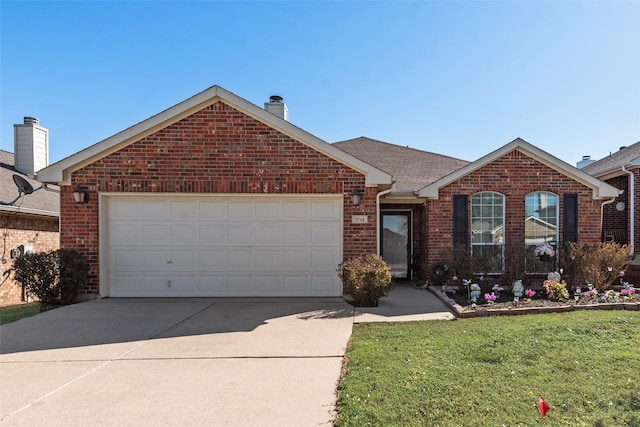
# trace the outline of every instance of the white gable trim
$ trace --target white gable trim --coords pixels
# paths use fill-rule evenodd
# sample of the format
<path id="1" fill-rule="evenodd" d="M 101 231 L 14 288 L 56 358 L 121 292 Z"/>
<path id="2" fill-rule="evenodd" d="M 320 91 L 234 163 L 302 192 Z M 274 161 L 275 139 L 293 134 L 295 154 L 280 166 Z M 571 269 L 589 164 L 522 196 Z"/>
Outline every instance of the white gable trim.
<path id="1" fill-rule="evenodd" d="M 481 168 L 514 150 L 517 150 L 547 166 L 584 185 L 592 189 L 594 199 L 599 199 L 616 197 L 620 194 L 618 189 L 570 165 L 542 150 L 532 145 L 521 138 L 518 138 L 513 141 L 456 171 L 426 186 L 419 190 L 419 196 L 429 198 L 438 199 L 440 188 L 444 187 Z"/>
<path id="2" fill-rule="evenodd" d="M 218 86 L 214 86 L 168 109 L 114 135 L 58 162 L 51 165 L 37 172 L 37 181 L 62 185 L 70 185 L 70 178 L 72 173 L 137 141 L 187 117 L 217 102 L 222 102 L 273 128 L 286 135 L 343 164 L 364 174 L 367 187 L 393 183 L 391 175 L 341 150 L 261 108 Z"/>

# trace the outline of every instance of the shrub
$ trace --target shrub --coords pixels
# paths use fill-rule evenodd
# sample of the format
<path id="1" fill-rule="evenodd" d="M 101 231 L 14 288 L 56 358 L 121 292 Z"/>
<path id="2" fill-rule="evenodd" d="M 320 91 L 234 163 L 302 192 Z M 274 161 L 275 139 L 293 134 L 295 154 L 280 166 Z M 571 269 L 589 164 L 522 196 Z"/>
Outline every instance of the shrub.
<path id="1" fill-rule="evenodd" d="M 338 275 L 343 283 L 343 291 L 352 297 L 356 306 L 377 306 L 379 298 L 388 294 L 389 286 L 391 282 L 391 273 L 389 268 L 385 261 L 377 255 L 371 254 L 350 258 L 342 262 L 338 267 Z"/>
<path id="2" fill-rule="evenodd" d="M 43 252 L 24 255 L 14 260 L 15 280 L 23 285 L 28 293 L 32 293 L 45 305 L 63 305 L 73 303 L 79 291 L 86 285 L 88 277 L 88 264 L 81 254 L 74 250 L 59 249 L 48 252 Z"/>
<path id="3" fill-rule="evenodd" d="M 613 243 L 598 243 L 592 244 L 579 242 L 577 243 L 570 243 L 570 253 L 568 259 L 574 268 L 577 283 L 592 284 L 601 294 L 619 278 L 624 275 L 624 270 L 629 258 L 630 246 Z"/>

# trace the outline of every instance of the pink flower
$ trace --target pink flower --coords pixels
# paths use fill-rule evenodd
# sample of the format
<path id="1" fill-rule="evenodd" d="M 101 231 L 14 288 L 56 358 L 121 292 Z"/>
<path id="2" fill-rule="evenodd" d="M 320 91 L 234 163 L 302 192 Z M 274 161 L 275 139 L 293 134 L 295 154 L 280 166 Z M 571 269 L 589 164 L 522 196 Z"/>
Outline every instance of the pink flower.
<path id="1" fill-rule="evenodd" d="M 525 291 L 525 295 L 529 298 L 531 298 L 535 295 L 535 291 L 532 290 L 532 289 L 528 289 Z"/>

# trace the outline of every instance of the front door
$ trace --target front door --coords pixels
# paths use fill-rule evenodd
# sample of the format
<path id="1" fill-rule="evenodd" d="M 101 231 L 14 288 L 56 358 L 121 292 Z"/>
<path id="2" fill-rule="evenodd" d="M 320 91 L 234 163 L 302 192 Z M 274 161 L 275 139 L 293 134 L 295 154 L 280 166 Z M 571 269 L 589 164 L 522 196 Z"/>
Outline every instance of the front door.
<path id="1" fill-rule="evenodd" d="M 389 266 L 393 277 L 410 279 L 411 263 L 410 264 L 411 224 L 411 212 L 382 212 L 381 227 L 381 231 L 380 235 L 381 241 L 381 255 Z"/>

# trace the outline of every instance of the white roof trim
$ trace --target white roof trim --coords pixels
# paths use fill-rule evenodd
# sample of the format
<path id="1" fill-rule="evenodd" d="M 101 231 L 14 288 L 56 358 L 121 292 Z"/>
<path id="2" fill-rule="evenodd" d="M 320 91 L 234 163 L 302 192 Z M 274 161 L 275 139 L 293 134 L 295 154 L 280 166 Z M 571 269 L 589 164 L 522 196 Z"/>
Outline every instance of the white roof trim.
<path id="1" fill-rule="evenodd" d="M 36 177 L 38 181 L 63 185 L 70 185 L 70 179 L 71 173 L 180 120 L 204 108 L 217 102 L 222 102 L 291 137 L 317 151 L 364 174 L 367 186 L 393 183 L 391 175 L 341 150 L 261 108 L 218 86 L 214 86 L 166 110 L 85 149 L 45 168 L 37 172 Z"/>
<path id="2" fill-rule="evenodd" d="M 40 216 L 59 218 L 60 214 L 58 212 L 36 209 L 21 207 L 9 205 L 0 206 L 0 211 L 16 213 L 17 214 Z"/>
<path id="3" fill-rule="evenodd" d="M 620 194 L 618 189 L 580 170 L 521 139 L 517 139 L 452 173 L 426 186 L 419 190 L 419 196 L 424 197 L 438 199 L 440 188 L 450 184 L 463 177 L 479 169 L 514 150 L 518 150 L 524 154 L 559 172 L 592 189 L 594 199 L 599 199 L 616 197 Z"/>

